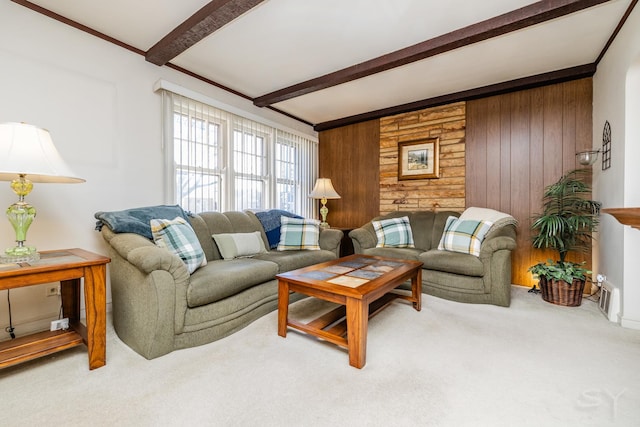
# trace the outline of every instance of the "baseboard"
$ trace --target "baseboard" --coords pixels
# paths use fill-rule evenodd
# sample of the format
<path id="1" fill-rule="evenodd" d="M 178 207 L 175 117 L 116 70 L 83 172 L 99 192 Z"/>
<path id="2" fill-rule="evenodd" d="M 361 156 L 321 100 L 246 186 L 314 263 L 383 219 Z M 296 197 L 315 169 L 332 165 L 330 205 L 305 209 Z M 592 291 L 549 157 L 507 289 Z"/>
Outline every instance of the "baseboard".
<path id="1" fill-rule="evenodd" d="M 637 320 L 626 318 L 623 315 L 620 322 L 621 326 L 629 329 L 640 330 L 640 320 Z"/>

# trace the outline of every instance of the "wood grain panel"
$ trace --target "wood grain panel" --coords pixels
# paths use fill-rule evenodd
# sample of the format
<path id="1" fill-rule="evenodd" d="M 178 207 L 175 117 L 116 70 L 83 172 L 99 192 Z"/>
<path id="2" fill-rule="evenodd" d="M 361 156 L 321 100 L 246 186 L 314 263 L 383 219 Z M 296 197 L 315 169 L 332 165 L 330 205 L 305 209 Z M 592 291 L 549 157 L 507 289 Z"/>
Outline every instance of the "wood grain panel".
<path id="1" fill-rule="evenodd" d="M 500 105 L 500 146 L 501 155 L 500 159 L 501 179 L 501 185 L 499 190 L 500 196 L 500 211 L 505 212 L 509 212 L 511 208 L 511 119 L 511 98 L 508 94 L 504 96 L 494 97 Z M 492 141 L 491 144 L 496 144 L 496 141 Z"/>
<path id="2" fill-rule="evenodd" d="M 577 99 L 576 106 L 576 152 L 590 149 L 593 147 L 592 134 L 592 105 L 583 101 L 587 99 L 591 101 L 593 87 L 591 83 L 591 79 L 582 79 L 575 82 L 577 87 L 576 92 Z M 596 146 L 600 146 L 600 142 L 596 141 Z M 576 168 L 580 165 L 576 164 Z"/>
<path id="3" fill-rule="evenodd" d="M 530 178 L 529 185 L 529 199 L 530 213 L 534 214 L 539 211 L 535 207 L 539 207 L 544 188 L 544 135 L 544 88 L 538 88 L 531 91 L 531 132 L 529 152 L 530 152 L 529 163 Z M 533 265 L 537 263 L 539 255 L 532 250 L 529 242 L 522 247 L 523 259 L 529 258 L 525 265 Z M 529 238 L 529 232 L 532 222 L 530 214 L 526 219 L 521 219 L 521 228 L 525 237 Z M 517 280 L 526 284 L 528 284 L 531 279 L 528 272 L 520 270 Z M 525 229 L 528 233 L 524 233 Z"/>
<path id="4" fill-rule="evenodd" d="M 474 176 L 482 176 L 486 174 L 488 169 L 486 166 L 488 156 L 486 143 L 488 135 L 488 122 L 482 113 L 484 109 L 488 110 L 488 101 L 486 99 L 478 101 L 481 107 L 471 112 L 467 112 L 467 129 L 466 136 L 476 142 L 471 146 L 465 148 L 467 158 L 473 158 L 474 162 L 469 162 L 466 171 L 467 175 Z M 480 179 L 477 181 L 469 182 L 467 186 L 467 199 L 477 206 L 487 204 L 487 186 L 484 185 L 485 180 Z"/>
<path id="5" fill-rule="evenodd" d="M 569 82 L 561 86 L 563 87 L 563 131 L 562 140 L 563 160 L 562 164 L 563 170 L 568 170 L 575 169 L 576 165 L 576 160 L 575 156 L 576 150 L 576 86 L 575 82 Z"/>
<path id="6" fill-rule="evenodd" d="M 466 119 L 465 104 L 461 102 L 383 118 L 380 122 L 380 213 L 384 214 L 392 211 L 445 210 L 463 211 L 465 206 L 466 147 L 465 140 Z M 440 154 L 439 161 L 440 178 L 435 179 L 427 179 L 398 181 L 398 142 L 409 141 L 434 137 L 439 137 Z M 481 147 L 475 151 L 481 156 L 485 156 L 486 149 Z M 474 173 L 484 173 L 485 169 L 479 166 Z"/>
<path id="7" fill-rule="evenodd" d="M 329 211 L 327 221 L 332 227 L 347 228 L 356 228 L 366 223 L 379 213 L 380 145 L 380 123 L 378 119 L 324 131 L 319 133 L 319 171 L 320 177 L 330 178 L 337 192 L 341 195 L 341 199 L 329 200 L 327 204 Z"/>
<path id="8" fill-rule="evenodd" d="M 545 161 L 543 167 L 543 186 L 545 187 L 556 181 L 562 174 L 562 157 L 563 149 L 562 151 L 563 95 L 562 85 L 552 85 L 544 88 L 544 132 L 543 155 Z"/>
<path id="9" fill-rule="evenodd" d="M 467 116 L 472 119 L 467 122 L 467 175 L 466 206 L 490 207 L 512 214 L 519 222 L 518 228 L 517 247 L 513 254 L 512 282 L 530 287 L 535 282 L 526 269 L 531 265 L 555 256 L 554 252 L 535 250 L 531 247 L 530 217 L 541 211 L 541 198 L 544 188 L 555 181 L 564 173 L 576 167 L 575 152 L 592 147 L 592 121 L 591 114 L 592 98 L 592 78 L 569 82 L 467 102 Z M 476 197 L 471 190 L 485 185 L 486 200 Z M 591 254 L 573 256 L 574 261 L 585 261 L 590 265 Z M 487 160 L 476 152 L 482 147 L 486 150 Z M 493 196 L 497 190 L 499 197 L 499 205 Z M 498 152 L 498 164 L 489 160 L 495 157 Z M 476 190 L 480 195 L 483 190 Z"/>
<path id="10" fill-rule="evenodd" d="M 528 164 L 529 160 L 530 132 L 531 119 L 530 112 L 530 91 L 522 91 L 511 94 L 512 105 L 511 114 L 511 213 L 514 217 L 524 219 L 530 216 L 529 184 L 530 176 L 528 167 L 522 167 Z M 530 260 L 528 251 L 514 251 L 512 255 L 512 262 L 517 265 L 527 265 Z M 516 239 L 517 248 L 530 246 L 529 234 L 525 232 L 518 232 Z M 527 222 L 523 220 L 520 224 L 520 230 L 527 230 Z"/>
<path id="11" fill-rule="evenodd" d="M 487 195 L 486 206 L 493 209 L 500 210 L 501 206 L 501 191 L 500 193 L 502 175 L 501 158 L 501 146 L 498 144 L 487 144 L 486 141 L 494 141 L 499 140 L 501 129 L 501 121 L 500 104 L 495 97 L 487 99 L 486 124 L 487 134 L 485 144 L 487 152 L 486 161 L 486 188 Z M 469 176 L 476 176 L 469 173 Z"/>

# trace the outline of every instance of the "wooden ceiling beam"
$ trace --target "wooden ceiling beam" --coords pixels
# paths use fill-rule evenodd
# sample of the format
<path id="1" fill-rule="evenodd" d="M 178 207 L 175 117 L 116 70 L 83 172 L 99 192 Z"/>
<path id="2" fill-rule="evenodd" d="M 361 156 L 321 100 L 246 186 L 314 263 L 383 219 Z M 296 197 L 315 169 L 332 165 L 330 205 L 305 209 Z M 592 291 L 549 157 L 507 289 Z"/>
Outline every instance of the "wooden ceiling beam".
<path id="1" fill-rule="evenodd" d="M 187 49 L 248 11 L 265 0 L 213 0 L 187 19 L 148 50 L 144 56 L 147 61 L 160 66 L 164 65 Z"/>
<path id="2" fill-rule="evenodd" d="M 254 105 L 263 107 L 317 91 L 342 84 L 456 49 L 560 17 L 604 3 L 611 0 L 543 0 L 521 8 L 457 30 L 385 55 L 315 78 L 254 98 Z"/>
<path id="3" fill-rule="evenodd" d="M 596 63 L 591 63 L 513 80 L 435 97 L 382 109 L 334 120 L 316 124 L 314 128 L 317 132 L 389 116 L 462 101 L 467 101 L 523 90 L 585 78 L 593 77 L 596 70 Z"/>

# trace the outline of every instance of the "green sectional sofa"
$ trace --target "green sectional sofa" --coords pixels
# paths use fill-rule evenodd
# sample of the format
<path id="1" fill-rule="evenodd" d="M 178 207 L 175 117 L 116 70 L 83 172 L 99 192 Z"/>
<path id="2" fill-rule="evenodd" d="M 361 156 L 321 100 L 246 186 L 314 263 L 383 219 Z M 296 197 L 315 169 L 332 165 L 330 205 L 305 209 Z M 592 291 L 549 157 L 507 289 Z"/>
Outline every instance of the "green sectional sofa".
<path id="1" fill-rule="evenodd" d="M 476 208 L 473 212 L 487 213 L 502 218 L 494 223 L 480 244 L 479 257 L 471 254 L 438 249 L 448 216 L 460 217 L 458 212 L 396 212 L 372 219 L 372 221 L 408 216 L 415 247 L 377 247 L 378 238 L 372 222 L 350 232 L 355 252 L 370 255 L 423 261 L 422 287 L 424 293 L 460 302 L 471 303 L 485 303 L 503 306 L 510 306 L 511 274 L 511 252 L 516 246 L 516 238 L 515 220 L 510 216 L 489 210 L 480 210 Z"/>
<path id="2" fill-rule="evenodd" d="M 339 230 L 320 229 L 319 250 L 271 250 L 263 225 L 254 212 L 210 212 L 187 216 L 206 257 L 206 264 L 189 274 L 184 262 L 176 255 L 158 246 L 147 237 L 133 232 L 115 232 L 105 223 L 99 227 L 109 249 L 111 261 L 109 265 L 114 329 L 121 340 L 146 359 L 153 359 L 175 350 L 209 343 L 234 333 L 265 314 L 277 309 L 277 285 L 276 274 L 337 258 L 343 233 Z M 250 233 L 258 231 L 268 251 L 249 257 L 224 260 L 212 235 L 224 233 Z M 290 301 L 301 299 L 303 295 L 293 294 Z"/>

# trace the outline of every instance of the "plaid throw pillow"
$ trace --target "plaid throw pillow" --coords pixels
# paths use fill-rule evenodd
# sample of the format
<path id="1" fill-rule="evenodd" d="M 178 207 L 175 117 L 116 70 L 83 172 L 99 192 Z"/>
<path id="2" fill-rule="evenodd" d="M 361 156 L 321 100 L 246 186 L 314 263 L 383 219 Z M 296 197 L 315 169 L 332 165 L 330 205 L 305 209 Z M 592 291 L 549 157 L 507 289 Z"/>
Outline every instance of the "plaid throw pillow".
<path id="1" fill-rule="evenodd" d="M 377 239 L 377 247 L 415 248 L 409 218 L 406 216 L 402 217 L 371 221 L 376 233 Z"/>
<path id="2" fill-rule="evenodd" d="M 320 250 L 319 241 L 319 227 L 320 221 L 313 219 L 300 219 L 281 216 L 281 229 L 280 240 L 277 249 L 278 251 L 295 250 Z"/>
<path id="3" fill-rule="evenodd" d="M 484 238 L 491 227 L 493 223 L 488 221 L 466 220 L 461 220 L 451 215 L 447 220 L 443 234 L 438 247 L 439 250 L 444 250 L 471 254 L 476 256 L 480 256 L 480 247 Z"/>
<path id="4" fill-rule="evenodd" d="M 179 256 L 186 266 L 190 274 L 194 272 L 199 267 L 206 264 L 206 260 L 205 255 L 194 231 L 188 222 L 179 216 L 172 220 L 160 219 L 150 219 L 151 229 L 154 241 L 158 247 L 164 248 Z"/>

